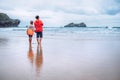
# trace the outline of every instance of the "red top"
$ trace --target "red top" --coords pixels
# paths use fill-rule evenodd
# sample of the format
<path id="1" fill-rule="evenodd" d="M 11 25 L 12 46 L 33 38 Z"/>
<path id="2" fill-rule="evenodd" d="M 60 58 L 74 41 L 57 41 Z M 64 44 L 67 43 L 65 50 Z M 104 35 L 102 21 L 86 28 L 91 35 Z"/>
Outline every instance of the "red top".
<path id="1" fill-rule="evenodd" d="M 35 21 L 34 24 L 35 28 L 35 32 L 42 32 L 43 30 L 43 22 L 39 19 Z"/>

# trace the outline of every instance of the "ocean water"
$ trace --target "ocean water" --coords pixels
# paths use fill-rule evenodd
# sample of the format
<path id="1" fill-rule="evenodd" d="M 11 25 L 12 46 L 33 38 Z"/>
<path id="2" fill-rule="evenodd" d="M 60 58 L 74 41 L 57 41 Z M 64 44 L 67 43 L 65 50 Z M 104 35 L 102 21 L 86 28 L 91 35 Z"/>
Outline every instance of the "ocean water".
<path id="1" fill-rule="evenodd" d="M 69 39 L 78 40 L 91 39 L 91 40 L 95 39 L 104 40 L 104 39 L 111 40 L 120 40 L 120 27 L 115 27 L 111 28 L 105 27 L 93 27 L 79 28 L 76 27 L 74 28 L 57 27 L 44 27 L 44 33 L 43 31 L 44 38 L 57 39 Z M 26 28 L 20 27 L 15 28 L 17 27 L 11 27 L 13 28 L 0 28 L 0 36 L 4 36 L 5 35 L 7 36 L 8 34 L 12 36 L 17 36 L 26 37 Z"/>

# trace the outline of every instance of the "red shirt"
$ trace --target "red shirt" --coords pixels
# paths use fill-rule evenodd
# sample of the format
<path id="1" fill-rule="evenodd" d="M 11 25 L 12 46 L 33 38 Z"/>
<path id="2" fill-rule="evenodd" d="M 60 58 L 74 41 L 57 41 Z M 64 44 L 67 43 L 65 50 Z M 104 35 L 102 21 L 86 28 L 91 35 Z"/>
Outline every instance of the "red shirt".
<path id="1" fill-rule="evenodd" d="M 43 22 L 39 19 L 37 19 L 34 23 L 35 28 L 35 32 L 42 32 L 43 30 Z"/>

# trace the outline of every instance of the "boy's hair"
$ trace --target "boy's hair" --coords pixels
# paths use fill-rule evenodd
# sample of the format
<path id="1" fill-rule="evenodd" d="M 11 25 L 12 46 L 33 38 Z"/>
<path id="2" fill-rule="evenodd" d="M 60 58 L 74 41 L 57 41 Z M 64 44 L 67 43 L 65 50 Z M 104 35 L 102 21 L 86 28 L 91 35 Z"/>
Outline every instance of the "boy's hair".
<path id="1" fill-rule="evenodd" d="M 35 18 L 38 19 L 39 19 L 39 18 L 38 14 Z"/>
<path id="2" fill-rule="evenodd" d="M 30 21 L 30 24 L 33 24 L 33 21 Z"/>

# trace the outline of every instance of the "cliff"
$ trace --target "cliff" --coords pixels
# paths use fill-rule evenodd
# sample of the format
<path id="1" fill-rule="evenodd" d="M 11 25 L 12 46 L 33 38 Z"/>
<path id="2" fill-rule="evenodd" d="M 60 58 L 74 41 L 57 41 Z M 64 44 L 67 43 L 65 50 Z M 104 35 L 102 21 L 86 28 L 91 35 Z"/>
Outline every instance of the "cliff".
<path id="1" fill-rule="evenodd" d="M 74 23 L 70 23 L 64 26 L 65 27 L 87 27 L 87 25 L 86 24 L 82 22 L 83 23 L 77 23 L 79 24 Z"/>
<path id="2" fill-rule="evenodd" d="M 4 13 L 0 13 L 0 27 L 17 27 L 19 25 L 20 21 L 19 19 L 13 19 L 9 18 L 9 16 L 8 15 Z"/>

